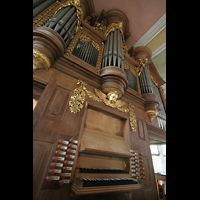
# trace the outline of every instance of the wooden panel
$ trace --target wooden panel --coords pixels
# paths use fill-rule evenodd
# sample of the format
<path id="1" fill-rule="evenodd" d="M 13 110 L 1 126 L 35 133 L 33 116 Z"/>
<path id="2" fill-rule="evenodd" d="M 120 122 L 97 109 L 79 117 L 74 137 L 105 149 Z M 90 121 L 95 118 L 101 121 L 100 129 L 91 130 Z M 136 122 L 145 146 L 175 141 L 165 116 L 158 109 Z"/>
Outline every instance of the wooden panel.
<path id="1" fill-rule="evenodd" d="M 149 161 L 147 156 L 142 156 L 143 160 L 143 163 L 145 171 L 144 170 L 145 174 L 145 180 L 141 180 L 143 186 L 145 190 L 148 189 L 152 189 L 151 183 L 151 179 L 149 165 Z"/>
<path id="2" fill-rule="evenodd" d="M 106 156 L 102 156 L 90 155 L 90 157 L 88 157 L 88 154 L 81 154 L 78 159 L 77 168 L 81 168 L 79 167 L 86 168 L 96 168 L 113 169 L 120 169 L 125 170 L 125 158 L 121 158 Z"/>
<path id="3" fill-rule="evenodd" d="M 96 150 L 95 154 L 96 153 L 99 151 L 104 151 L 112 153 L 121 154 L 126 154 L 130 155 L 130 151 L 128 150 L 127 146 L 123 137 L 119 136 L 112 135 L 105 133 L 89 129 L 85 128 L 84 127 L 81 143 L 80 151 L 84 151 L 85 150 L 90 149 Z"/>
<path id="4" fill-rule="evenodd" d="M 37 141 L 33 141 L 33 199 L 36 199 L 37 194 L 40 187 L 44 179 L 44 177 L 45 169 L 46 169 L 50 154 L 51 154 L 52 146 L 52 144 L 44 142 Z"/>
<path id="5" fill-rule="evenodd" d="M 144 140 L 145 140 L 144 129 L 143 124 L 143 120 L 139 119 L 137 121 L 138 133 L 139 137 Z"/>
<path id="6" fill-rule="evenodd" d="M 90 129 L 95 130 L 113 135 L 118 135 L 123 136 L 124 120 L 119 119 L 105 113 L 97 111 L 93 109 L 88 109 L 87 114 L 85 125 L 85 127 Z"/>
<path id="7" fill-rule="evenodd" d="M 66 107 L 67 102 L 68 102 L 70 92 L 65 89 L 62 88 L 58 86 L 55 89 L 53 94 L 49 102 L 44 114 L 45 115 L 53 117 L 57 119 L 62 119 L 64 115 Z"/>

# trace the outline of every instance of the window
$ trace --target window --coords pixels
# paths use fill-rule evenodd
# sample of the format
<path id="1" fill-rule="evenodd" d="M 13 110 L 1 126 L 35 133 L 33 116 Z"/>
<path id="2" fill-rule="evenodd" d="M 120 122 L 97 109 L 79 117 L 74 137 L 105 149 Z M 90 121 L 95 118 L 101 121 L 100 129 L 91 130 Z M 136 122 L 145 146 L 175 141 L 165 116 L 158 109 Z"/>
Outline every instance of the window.
<path id="1" fill-rule="evenodd" d="M 166 145 L 150 145 L 151 155 L 152 153 L 152 158 L 154 170 L 155 174 L 156 173 L 166 174 Z"/>

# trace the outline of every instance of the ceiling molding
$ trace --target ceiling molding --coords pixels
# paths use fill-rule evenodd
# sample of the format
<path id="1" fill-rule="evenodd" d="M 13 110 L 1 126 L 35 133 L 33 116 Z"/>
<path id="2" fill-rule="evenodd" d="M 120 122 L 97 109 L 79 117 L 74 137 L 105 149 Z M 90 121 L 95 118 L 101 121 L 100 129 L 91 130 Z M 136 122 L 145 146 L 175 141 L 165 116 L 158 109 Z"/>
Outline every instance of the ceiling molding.
<path id="1" fill-rule="evenodd" d="M 164 50 L 166 49 L 166 42 L 154 51 L 153 50 L 152 55 L 151 59 L 152 59 Z"/>
<path id="2" fill-rule="evenodd" d="M 166 27 L 166 12 L 150 29 L 134 44 L 134 47 L 143 46 L 144 46 L 148 43 L 157 35 Z"/>

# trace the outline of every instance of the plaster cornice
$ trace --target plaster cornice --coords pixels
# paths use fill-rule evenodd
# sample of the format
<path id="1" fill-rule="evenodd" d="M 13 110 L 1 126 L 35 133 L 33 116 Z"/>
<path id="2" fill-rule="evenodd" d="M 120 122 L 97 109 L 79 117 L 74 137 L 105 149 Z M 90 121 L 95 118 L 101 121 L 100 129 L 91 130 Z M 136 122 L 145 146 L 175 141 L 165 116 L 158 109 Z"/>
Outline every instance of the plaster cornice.
<path id="1" fill-rule="evenodd" d="M 134 44 L 134 47 L 143 46 L 144 46 L 148 43 L 166 27 L 166 12 L 150 29 Z"/>

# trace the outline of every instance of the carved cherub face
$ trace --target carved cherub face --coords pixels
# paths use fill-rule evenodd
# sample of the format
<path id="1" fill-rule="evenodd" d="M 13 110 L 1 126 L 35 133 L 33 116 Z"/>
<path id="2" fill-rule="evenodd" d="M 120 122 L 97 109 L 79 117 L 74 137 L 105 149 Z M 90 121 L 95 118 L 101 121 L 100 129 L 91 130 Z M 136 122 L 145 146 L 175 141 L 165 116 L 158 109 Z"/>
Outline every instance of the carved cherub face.
<path id="1" fill-rule="evenodd" d="M 116 91 L 112 92 L 111 92 L 107 94 L 107 96 L 110 101 L 110 103 L 116 103 L 118 96 L 118 95 Z"/>

